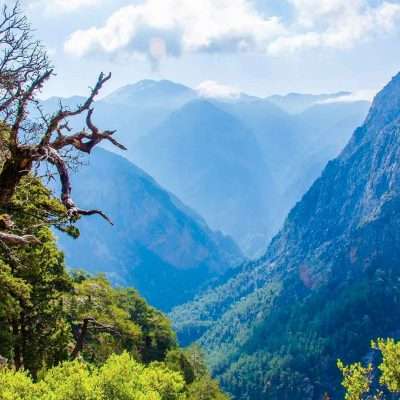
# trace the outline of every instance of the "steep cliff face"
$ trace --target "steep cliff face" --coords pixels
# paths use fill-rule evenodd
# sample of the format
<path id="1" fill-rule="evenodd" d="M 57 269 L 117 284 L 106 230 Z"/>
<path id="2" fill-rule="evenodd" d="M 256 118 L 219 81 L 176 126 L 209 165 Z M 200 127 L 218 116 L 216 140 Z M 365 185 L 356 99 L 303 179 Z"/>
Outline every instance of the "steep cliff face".
<path id="1" fill-rule="evenodd" d="M 290 213 L 281 232 L 274 238 L 265 256 L 256 263 L 245 265 L 241 271 L 214 290 L 207 293 L 193 303 L 174 310 L 173 316 L 183 339 L 188 341 L 200 336 L 199 342 L 208 350 L 210 362 L 226 389 L 232 393 L 235 399 L 320 399 L 326 390 L 336 398 L 339 385 L 335 362 L 340 357 L 348 361 L 364 356 L 371 337 L 391 335 L 397 330 L 400 319 L 396 309 L 399 305 L 398 281 L 400 273 L 400 74 L 378 94 L 363 126 L 356 130 L 351 140 L 339 157 L 329 163 L 321 176 Z M 238 291 L 233 296 L 230 292 L 233 288 Z M 191 317 L 183 321 L 182 316 Z"/>
<path id="2" fill-rule="evenodd" d="M 242 257 L 236 245 L 230 238 L 211 230 L 202 219 L 171 194 L 166 191 L 144 172 L 123 158 L 99 148 L 90 156 L 90 168 L 82 167 L 74 177 L 73 182 L 77 202 L 84 208 L 101 207 L 113 219 L 114 227 L 97 218 L 83 219 L 79 222 L 81 237 L 76 241 L 62 235 L 61 240 L 62 248 L 67 250 L 68 262 L 71 267 L 81 267 L 95 273 L 104 272 L 116 283 L 126 285 L 133 285 L 154 305 L 165 310 L 192 297 L 207 280 L 218 276 L 241 261 Z"/>
<path id="3" fill-rule="evenodd" d="M 365 258 L 357 256 L 361 250 L 354 240 L 373 229 L 383 236 L 374 242 L 368 237 L 368 245 L 374 255 L 368 262 L 372 262 L 382 251 L 381 239 L 385 241 L 394 239 L 386 232 L 378 232 L 377 222 L 385 217 L 396 205 L 399 194 L 399 185 L 400 169 L 398 164 L 400 147 L 399 125 L 400 109 L 400 76 L 396 76 L 388 86 L 376 97 L 364 125 L 356 130 L 350 142 L 339 157 L 329 163 L 321 176 L 291 212 L 283 229 L 272 243 L 268 253 L 280 257 L 284 256 L 294 267 L 293 255 L 300 253 L 304 257 L 313 257 L 327 252 L 326 247 L 333 247 L 335 255 L 342 247 L 337 248 L 337 244 L 343 244 L 343 250 L 347 252 L 347 244 L 352 241 L 351 253 L 343 253 L 343 261 L 347 264 L 356 265 L 359 260 L 365 269 Z M 393 246 L 393 250 L 397 250 L 399 246 Z M 396 218 L 392 221 L 396 226 Z"/>

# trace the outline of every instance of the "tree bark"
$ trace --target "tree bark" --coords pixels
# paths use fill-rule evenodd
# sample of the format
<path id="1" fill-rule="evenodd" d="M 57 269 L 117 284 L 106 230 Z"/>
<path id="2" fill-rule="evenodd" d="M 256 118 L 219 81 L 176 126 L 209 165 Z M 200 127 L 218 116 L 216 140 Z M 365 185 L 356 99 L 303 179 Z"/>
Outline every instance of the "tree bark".
<path id="1" fill-rule="evenodd" d="M 91 320 L 89 318 L 85 318 L 87 319 L 84 319 L 82 324 L 80 328 L 79 329 L 76 339 L 76 344 L 73 351 L 71 355 L 72 360 L 75 360 L 79 355 L 83 349 L 84 343 L 88 332 L 89 324 Z"/>

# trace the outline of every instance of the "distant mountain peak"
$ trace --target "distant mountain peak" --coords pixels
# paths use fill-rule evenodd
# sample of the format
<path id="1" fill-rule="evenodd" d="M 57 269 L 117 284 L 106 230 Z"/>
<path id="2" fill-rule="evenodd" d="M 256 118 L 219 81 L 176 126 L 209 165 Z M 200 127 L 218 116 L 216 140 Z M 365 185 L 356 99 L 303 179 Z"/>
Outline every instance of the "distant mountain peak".
<path id="1" fill-rule="evenodd" d="M 125 87 L 129 87 L 134 90 L 145 90 L 157 88 L 167 89 L 171 89 L 179 91 L 191 91 L 192 89 L 182 84 L 178 83 L 168 80 L 155 80 L 145 79 L 132 84 Z"/>
<path id="2" fill-rule="evenodd" d="M 158 104 L 162 104 L 168 101 L 174 103 L 183 104 L 196 96 L 196 92 L 187 86 L 167 80 L 159 80 L 159 81 L 147 79 L 121 87 L 105 98 L 104 101 L 111 103 L 131 105 L 138 106 L 136 105 L 142 106 Z"/>
<path id="3" fill-rule="evenodd" d="M 60 102 L 65 105 L 78 105 L 82 103 L 86 100 L 86 97 L 77 95 L 73 95 L 75 96 L 65 97 L 61 97 L 53 96 L 45 99 L 43 102 L 49 104 L 55 104 L 55 102 L 58 106 L 59 102 Z"/>

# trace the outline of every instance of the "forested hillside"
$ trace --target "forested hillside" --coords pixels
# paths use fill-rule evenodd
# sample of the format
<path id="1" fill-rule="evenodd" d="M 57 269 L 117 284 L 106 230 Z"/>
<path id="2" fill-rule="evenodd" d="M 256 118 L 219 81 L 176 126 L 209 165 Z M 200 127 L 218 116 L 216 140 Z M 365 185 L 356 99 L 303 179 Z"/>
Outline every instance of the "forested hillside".
<path id="1" fill-rule="evenodd" d="M 355 131 L 351 140 L 339 157 L 329 163 L 321 176 L 290 213 L 283 228 L 270 245 L 265 256 L 258 261 L 243 266 L 241 271 L 214 290 L 209 291 L 188 305 L 177 308 L 172 314 L 179 334 L 186 343 L 196 338 L 206 351 L 214 372 L 235 399 L 320 399 L 326 391 L 335 399 L 340 399 L 342 395 L 338 390 L 340 377 L 336 365 L 337 357 L 350 363 L 368 355 L 370 340 L 376 337 L 397 336 L 399 323 L 398 307 L 400 270 L 398 264 L 400 252 L 399 223 L 399 176 L 398 160 L 400 155 L 399 119 L 400 115 L 400 73 L 376 97 L 364 125 Z"/>

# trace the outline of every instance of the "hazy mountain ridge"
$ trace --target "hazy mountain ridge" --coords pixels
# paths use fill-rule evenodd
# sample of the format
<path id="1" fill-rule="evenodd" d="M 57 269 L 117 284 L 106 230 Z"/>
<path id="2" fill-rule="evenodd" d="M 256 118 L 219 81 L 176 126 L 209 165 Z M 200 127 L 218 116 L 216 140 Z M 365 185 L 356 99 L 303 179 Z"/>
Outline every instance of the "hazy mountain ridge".
<path id="1" fill-rule="evenodd" d="M 338 399 L 339 376 L 336 367 L 336 358 L 342 358 L 347 362 L 362 358 L 368 350 L 369 342 L 372 338 L 394 334 L 400 322 L 396 314 L 382 314 L 382 309 L 393 310 L 398 306 L 398 291 L 400 244 L 399 228 L 400 220 L 400 169 L 397 161 L 400 156 L 400 73 L 376 97 L 364 125 L 356 130 L 351 140 L 339 157 L 329 163 L 320 177 L 290 213 L 283 228 L 271 243 L 265 256 L 256 263 L 251 263 L 229 281 L 187 305 L 179 307 L 171 314 L 185 343 L 201 335 L 199 342 L 209 354 L 209 360 L 224 386 L 237 399 L 259 399 L 262 395 L 272 399 L 320 399 L 326 390 Z"/>
<path id="2" fill-rule="evenodd" d="M 368 102 L 320 103 L 327 100 L 334 101 L 346 92 L 331 95 L 311 96 L 305 95 L 308 109 L 298 115 L 291 115 L 269 100 L 243 94 L 233 98 L 205 98 L 191 88 L 168 81 L 154 81 L 146 80 L 122 88 L 97 102 L 94 117 L 98 125 L 105 129 L 117 129 L 118 139 L 129 148 L 124 155 L 152 175 L 204 218 L 210 226 L 235 238 L 247 256 L 254 257 L 261 255 L 272 237 L 280 228 L 288 212 L 320 174 L 326 163 L 340 152 L 356 126 L 360 124 L 365 115 Z M 58 100 L 54 98 L 44 102 L 44 110 L 55 109 Z M 234 138 L 242 137 L 242 148 L 253 148 L 252 155 L 246 156 Z M 68 107 L 76 104 L 81 98 L 72 98 L 62 100 Z M 75 120 L 72 125 L 76 128 L 83 127 L 83 121 Z M 161 136 L 167 132 L 174 140 L 169 142 Z M 200 137 L 205 138 L 209 138 L 200 145 Z M 185 158 L 184 167 L 179 164 Z M 297 100 L 304 95 L 296 95 Z"/>
<path id="3" fill-rule="evenodd" d="M 230 233 L 243 249 L 250 253 L 263 244 L 265 236 L 260 244 L 254 236 L 267 231 L 270 221 L 269 208 L 275 203 L 273 181 L 256 139 L 250 130 L 234 117 L 205 100 L 197 100 L 188 104 L 171 115 L 165 122 L 138 143 L 137 160 L 138 164 L 161 182 L 165 186 L 206 218 L 211 227 Z M 262 219 L 257 217 L 263 215 Z"/>
<path id="4" fill-rule="evenodd" d="M 123 86 L 101 100 L 111 104 L 122 104 L 131 107 L 144 107 L 148 108 L 163 107 L 171 109 L 175 109 L 179 108 L 188 102 L 199 96 L 196 91 L 186 86 L 166 80 L 157 81 L 149 80 L 143 80 L 134 84 Z"/>
<path id="5" fill-rule="evenodd" d="M 275 204 L 270 203 L 270 224 L 264 235 L 266 244 L 281 227 L 287 214 L 320 174 L 328 161 L 336 157 L 346 144 L 355 128 L 361 124 L 368 111 L 369 103 L 364 101 L 345 103 L 332 103 L 311 105 L 309 109 L 297 115 L 289 115 L 268 101 L 262 100 L 246 103 L 226 104 L 218 101 L 216 105 L 236 116 L 244 125 L 250 127 L 260 146 L 276 191 L 274 198 L 278 199 Z"/>
<path id="6" fill-rule="evenodd" d="M 351 92 L 341 91 L 340 92 L 325 94 L 313 94 L 293 93 L 289 93 L 285 95 L 273 95 L 265 98 L 270 102 L 276 105 L 282 109 L 290 114 L 298 114 L 303 112 L 309 108 L 319 103 L 329 101 L 334 101 L 337 99 L 351 95 Z"/>

